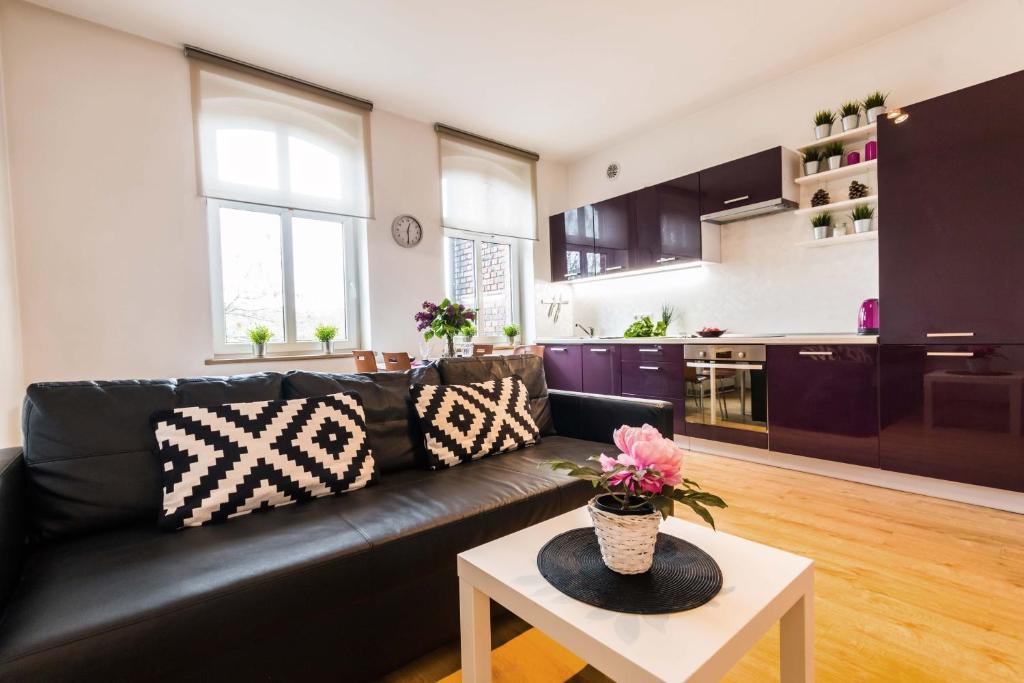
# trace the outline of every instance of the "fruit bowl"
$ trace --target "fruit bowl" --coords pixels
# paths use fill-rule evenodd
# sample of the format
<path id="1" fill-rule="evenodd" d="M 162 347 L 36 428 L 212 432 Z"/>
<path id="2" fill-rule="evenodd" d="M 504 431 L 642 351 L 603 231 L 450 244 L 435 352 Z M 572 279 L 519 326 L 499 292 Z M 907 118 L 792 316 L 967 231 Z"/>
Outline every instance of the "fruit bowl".
<path id="1" fill-rule="evenodd" d="M 695 332 L 698 336 L 706 338 L 713 338 L 721 336 L 728 330 L 711 327 L 707 327 Z"/>

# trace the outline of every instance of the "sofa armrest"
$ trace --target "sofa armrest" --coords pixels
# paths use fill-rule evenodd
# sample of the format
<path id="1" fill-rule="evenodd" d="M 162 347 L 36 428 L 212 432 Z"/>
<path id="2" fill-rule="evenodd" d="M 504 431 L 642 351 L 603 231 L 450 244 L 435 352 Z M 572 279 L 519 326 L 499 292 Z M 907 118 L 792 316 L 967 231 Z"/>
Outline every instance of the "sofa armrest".
<path id="1" fill-rule="evenodd" d="M 555 390 L 549 390 L 550 402 L 556 431 L 559 435 L 605 443 L 612 443 L 612 432 L 621 425 L 639 426 L 650 424 L 668 438 L 673 438 L 673 407 L 670 402 L 652 399 L 601 395 Z"/>
<path id="2" fill-rule="evenodd" d="M 0 449 L 0 612 L 1 612 L 21 575 L 25 548 L 25 528 L 26 482 L 22 448 L 12 448 Z"/>

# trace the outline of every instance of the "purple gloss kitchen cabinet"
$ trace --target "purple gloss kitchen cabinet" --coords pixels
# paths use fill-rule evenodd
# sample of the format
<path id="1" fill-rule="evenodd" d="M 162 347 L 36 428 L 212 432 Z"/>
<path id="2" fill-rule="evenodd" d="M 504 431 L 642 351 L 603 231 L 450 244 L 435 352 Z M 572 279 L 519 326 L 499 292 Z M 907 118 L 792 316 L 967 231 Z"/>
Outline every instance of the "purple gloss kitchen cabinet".
<path id="1" fill-rule="evenodd" d="M 600 261 L 595 249 L 593 218 L 593 207 L 589 205 L 549 217 L 552 281 L 572 280 L 597 274 Z"/>
<path id="2" fill-rule="evenodd" d="M 881 346 L 880 353 L 880 461 L 883 469 L 979 485 L 1024 492 L 1024 406 L 1024 344 L 995 346 L 975 345 L 901 345 Z"/>
<path id="3" fill-rule="evenodd" d="M 769 448 L 773 451 L 812 457 L 871 467 L 879 467 L 878 414 L 877 396 L 878 386 L 878 347 L 874 345 L 806 346 L 777 345 L 768 347 Z"/>
<path id="4" fill-rule="evenodd" d="M 1024 223 L 1019 206 L 1024 189 L 1024 128 L 1024 72 L 1020 72 L 901 108 L 909 118 L 899 125 L 883 117 L 879 122 L 878 189 L 883 206 L 879 218 L 879 268 L 881 315 L 880 341 L 885 344 L 956 343 L 1024 343 L 1024 278 L 1020 275 L 1024 257 Z"/>
<path id="5" fill-rule="evenodd" d="M 634 267 L 660 266 L 671 263 L 698 260 L 702 259 L 700 192 L 700 173 L 695 173 L 646 188 L 634 193 L 636 233 L 633 262 Z"/>
<path id="6" fill-rule="evenodd" d="M 545 375 L 548 388 L 553 389 L 579 392 L 583 390 L 582 377 L 581 348 L 579 344 L 551 345 L 545 344 L 544 360 Z"/>
<path id="7" fill-rule="evenodd" d="M 632 197 L 628 194 L 592 204 L 593 246 L 597 261 L 595 274 L 601 274 L 627 270 L 631 267 L 630 256 L 630 246 L 634 229 L 634 215 Z"/>
<path id="8" fill-rule="evenodd" d="M 770 149 L 700 171 L 701 215 L 705 215 L 780 198 L 780 192 L 783 185 L 783 150 L 780 146 Z"/>
<path id="9" fill-rule="evenodd" d="M 648 343 L 636 344 L 631 343 L 620 346 L 621 364 L 621 392 L 623 396 L 630 396 L 667 401 L 673 403 L 674 427 L 675 433 L 685 434 L 685 394 L 683 344 L 652 344 Z"/>
<path id="10" fill-rule="evenodd" d="M 619 346 L 612 344 L 581 344 L 582 392 L 609 395 L 621 395 L 621 372 Z"/>

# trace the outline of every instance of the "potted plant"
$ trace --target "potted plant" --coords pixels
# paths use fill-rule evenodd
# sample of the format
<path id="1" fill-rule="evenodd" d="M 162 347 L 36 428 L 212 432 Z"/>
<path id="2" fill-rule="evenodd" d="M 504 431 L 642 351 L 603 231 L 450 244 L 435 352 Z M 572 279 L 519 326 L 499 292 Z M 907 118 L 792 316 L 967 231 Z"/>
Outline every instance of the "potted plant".
<path id="1" fill-rule="evenodd" d="M 813 231 L 813 237 L 815 240 L 820 239 L 827 238 L 832 221 L 832 215 L 826 212 L 823 212 L 816 215 L 811 218 L 811 222 Z"/>
<path id="2" fill-rule="evenodd" d="M 477 334 L 479 329 L 472 323 L 468 323 L 462 327 L 458 336 L 460 342 L 465 343 L 470 343 Z"/>
<path id="3" fill-rule="evenodd" d="M 803 160 L 805 177 L 806 176 L 812 175 L 818 172 L 820 163 L 821 151 L 818 147 L 813 147 L 803 151 Z"/>
<path id="4" fill-rule="evenodd" d="M 661 308 L 661 317 L 655 328 L 654 336 L 666 336 L 670 325 L 675 314 L 675 307 L 665 304 L 663 304 Z"/>
<path id="5" fill-rule="evenodd" d="M 509 345 L 514 345 L 516 337 L 520 334 L 520 329 L 518 325 L 514 323 L 511 323 L 503 327 L 503 332 L 507 339 Z"/>
<path id="6" fill-rule="evenodd" d="M 268 326 L 261 324 L 248 330 L 248 335 L 253 346 L 253 353 L 258 358 L 262 358 L 265 356 L 266 346 L 269 341 L 274 335 Z"/>
<path id="7" fill-rule="evenodd" d="M 458 334 L 464 333 L 465 329 L 476 319 L 476 313 L 473 309 L 451 301 L 446 298 L 436 304 L 429 301 L 423 301 L 422 310 L 413 315 L 417 325 L 417 330 L 423 333 L 424 339 L 428 341 L 436 337 L 447 341 L 445 353 L 446 357 L 455 357 L 454 337 Z"/>
<path id="8" fill-rule="evenodd" d="M 831 134 L 831 130 L 836 117 L 835 113 L 829 110 L 823 110 L 816 113 L 814 117 L 815 129 L 814 127 L 815 139 L 819 139 L 827 137 Z"/>
<path id="9" fill-rule="evenodd" d="M 888 94 L 884 94 L 879 91 L 875 91 L 866 97 L 862 104 L 865 111 L 868 124 L 875 123 L 879 115 L 885 112 L 885 104 Z"/>
<path id="10" fill-rule="evenodd" d="M 861 108 L 861 103 L 854 101 L 849 101 L 842 104 L 839 111 L 843 132 L 854 129 L 859 126 L 859 116 Z"/>
<path id="11" fill-rule="evenodd" d="M 337 335 L 338 331 L 338 327 L 322 324 L 315 327 L 314 336 L 321 342 L 323 353 L 329 355 L 333 353 L 333 341 Z"/>
<path id="12" fill-rule="evenodd" d="M 841 142 L 835 141 L 829 143 L 824 146 L 821 156 L 827 159 L 828 166 L 829 170 L 834 170 L 840 168 L 842 161 L 842 156 L 844 152 L 844 147 Z"/>
<path id="13" fill-rule="evenodd" d="M 860 205 L 856 205 L 851 213 L 851 217 L 854 222 L 854 228 L 856 233 L 863 233 L 870 232 L 872 228 L 872 221 L 874 214 L 874 209 L 865 203 Z"/>
<path id="14" fill-rule="evenodd" d="M 637 574 L 647 572 L 651 567 L 660 522 L 672 514 L 675 501 L 686 505 L 714 529 L 714 521 L 707 507 L 726 508 L 726 503 L 719 497 L 701 490 L 697 483 L 683 477 L 683 453 L 673 440 L 662 436 L 654 427 L 646 424 L 641 427 L 623 426 L 613 432 L 613 442 L 621 452 L 615 457 L 604 455 L 588 459 L 599 465 L 594 467 L 567 461 L 555 461 L 547 463 L 555 470 L 564 470 L 571 476 L 590 481 L 595 488 L 601 487 L 605 492 L 594 497 L 588 505 L 603 559 L 608 568 L 620 574 Z"/>

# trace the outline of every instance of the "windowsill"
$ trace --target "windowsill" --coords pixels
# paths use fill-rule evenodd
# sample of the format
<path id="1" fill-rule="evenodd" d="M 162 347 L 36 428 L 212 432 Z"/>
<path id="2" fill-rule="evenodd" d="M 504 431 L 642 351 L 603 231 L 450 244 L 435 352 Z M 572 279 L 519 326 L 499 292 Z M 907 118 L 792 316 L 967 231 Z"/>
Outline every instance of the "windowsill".
<path id="1" fill-rule="evenodd" d="M 208 366 L 228 364 L 261 363 L 286 362 L 313 360 L 325 360 L 351 358 L 353 353 L 346 351 L 330 354 L 326 354 L 319 352 L 302 353 L 298 352 L 273 353 L 260 357 L 249 355 L 218 355 L 205 360 L 204 364 Z"/>

